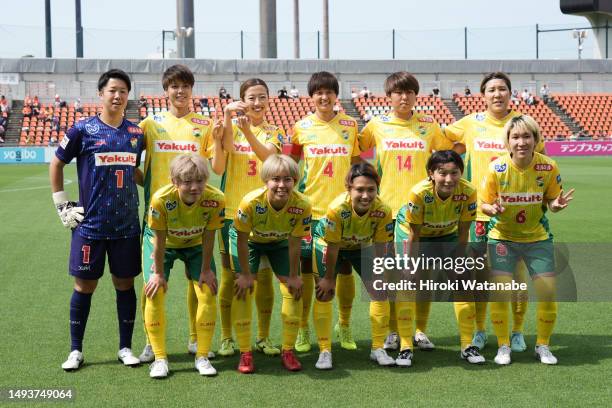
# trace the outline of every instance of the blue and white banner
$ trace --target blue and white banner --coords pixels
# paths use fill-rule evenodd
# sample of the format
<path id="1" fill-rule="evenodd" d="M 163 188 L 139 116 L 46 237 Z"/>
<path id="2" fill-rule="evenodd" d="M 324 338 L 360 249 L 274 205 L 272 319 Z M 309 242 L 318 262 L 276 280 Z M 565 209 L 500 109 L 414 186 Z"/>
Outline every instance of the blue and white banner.
<path id="1" fill-rule="evenodd" d="M 30 148 L 28 147 L 2 147 L 0 150 L 0 164 L 15 163 L 45 163 L 45 148 L 39 147 Z"/>

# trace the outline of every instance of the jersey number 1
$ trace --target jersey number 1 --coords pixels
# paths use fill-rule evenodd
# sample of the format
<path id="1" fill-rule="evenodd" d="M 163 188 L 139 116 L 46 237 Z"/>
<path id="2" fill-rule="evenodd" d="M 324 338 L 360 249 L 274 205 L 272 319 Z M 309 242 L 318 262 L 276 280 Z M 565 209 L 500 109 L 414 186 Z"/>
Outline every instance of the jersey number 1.
<path id="1" fill-rule="evenodd" d="M 119 188 L 123 188 L 124 180 L 124 170 L 117 170 L 115 171 L 116 179 L 116 187 Z"/>

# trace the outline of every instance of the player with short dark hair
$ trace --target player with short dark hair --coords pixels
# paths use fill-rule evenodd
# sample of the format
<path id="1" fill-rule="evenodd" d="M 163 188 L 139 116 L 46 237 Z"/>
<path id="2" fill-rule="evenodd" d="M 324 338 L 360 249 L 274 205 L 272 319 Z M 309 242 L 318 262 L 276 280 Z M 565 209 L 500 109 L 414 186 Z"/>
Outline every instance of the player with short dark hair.
<path id="1" fill-rule="evenodd" d="M 62 140 L 50 165 L 50 176 L 54 202 L 64 226 L 72 229 L 72 235 L 69 270 L 75 281 L 70 307 L 71 353 L 61 367 L 66 371 L 77 370 L 83 363 L 83 339 L 90 308 L 92 296 L 103 273 L 107 255 L 113 283 L 115 287 L 120 340 L 118 358 L 125 365 L 136 365 L 141 362 L 130 351 L 136 310 L 136 295 L 134 289 L 134 277 L 141 273 L 140 248 L 140 229 L 138 213 L 139 198 L 135 178 L 135 170 L 139 164 L 143 145 L 142 129 L 123 118 L 131 86 L 129 77 L 125 72 L 114 69 L 103 73 L 98 83 L 99 96 L 102 103 L 102 110 L 100 114 L 78 122 L 70 129 Z M 69 200 L 64 188 L 63 167 L 76 158 L 79 187 L 79 204 Z"/>

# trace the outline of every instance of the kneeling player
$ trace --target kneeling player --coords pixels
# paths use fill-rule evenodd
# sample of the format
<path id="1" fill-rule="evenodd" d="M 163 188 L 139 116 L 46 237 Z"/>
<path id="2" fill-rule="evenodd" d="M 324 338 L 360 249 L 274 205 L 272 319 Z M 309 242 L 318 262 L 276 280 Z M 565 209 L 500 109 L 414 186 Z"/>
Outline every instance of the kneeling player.
<path id="1" fill-rule="evenodd" d="M 451 149 L 432 153 L 427 163 L 428 178 L 414 186 L 408 196 L 407 204 L 399 210 L 395 231 L 396 253 L 406 255 L 411 255 L 416 258 L 422 255 L 426 258 L 443 259 L 447 257 L 464 256 L 471 222 L 476 219 L 477 195 L 475 187 L 466 180 L 461 178 L 464 167 L 461 157 Z M 461 343 L 461 357 L 471 363 L 480 364 L 485 362 L 477 348 L 470 343 L 474 329 L 475 305 L 472 297 L 465 293 L 454 292 L 454 307 L 459 327 Z M 396 305 L 398 313 L 398 329 L 401 342 L 400 353 L 396 361 L 398 365 L 410 365 L 412 358 L 412 337 L 415 306 L 413 301 L 399 301 Z M 448 278 L 457 281 L 465 274 L 455 275 L 450 272 Z"/>
<path id="2" fill-rule="evenodd" d="M 170 172 L 172 183 L 159 189 L 152 197 L 148 215 L 148 229 L 143 238 L 145 282 L 145 293 L 148 298 L 145 307 L 145 324 L 155 357 L 150 369 L 150 377 L 155 378 L 165 378 L 169 372 L 166 349 L 166 332 L 165 296 L 169 274 L 176 259 L 184 262 L 197 298 L 196 326 L 197 348 L 194 367 L 204 376 L 214 376 L 217 372 L 207 358 L 210 350 L 216 319 L 216 300 L 217 284 L 213 254 L 215 231 L 222 227 L 225 206 L 223 193 L 207 184 L 209 174 L 205 161 L 200 155 L 187 154 L 176 157 L 171 164 Z"/>
<path id="3" fill-rule="evenodd" d="M 383 347 L 389 324 L 390 306 L 385 294 L 378 293 L 373 289 L 372 264 L 374 253 L 383 256 L 385 244 L 391 241 L 393 236 L 392 212 L 390 208 L 380 200 L 377 193 L 380 182 L 380 178 L 371 164 L 364 162 L 352 165 L 345 179 L 346 191 L 332 201 L 324 218 L 317 225 L 313 233 L 313 268 L 318 274 L 314 312 L 314 322 L 318 339 L 320 354 L 315 367 L 323 370 L 332 368 L 331 342 L 332 320 L 332 303 L 336 281 L 335 274 L 341 271 L 350 271 L 352 266 L 361 277 L 371 297 L 370 308 L 370 316 L 372 331 L 372 344 L 370 358 L 382 366 L 395 365 L 395 360 L 388 355 Z M 372 246 L 372 243 L 381 245 Z"/>
<path id="4" fill-rule="evenodd" d="M 102 113 L 77 123 L 62 140 L 50 165 L 50 175 L 53 198 L 63 224 L 72 229 L 72 236 L 69 272 L 76 279 L 70 305 L 71 354 L 61 367 L 67 371 L 76 370 L 83 364 L 82 345 L 93 293 L 104 270 L 105 259 L 108 254 L 110 271 L 115 288 L 120 339 L 118 358 L 123 364 L 131 366 L 141 363 L 130 350 L 136 310 L 136 296 L 133 285 L 134 279 L 140 272 L 140 229 L 138 217 L 139 200 L 134 175 L 143 147 L 143 132 L 136 126 L 123 118 L 131 85 L 128 75 L 121 70 L 113 69 L 99 77 L 98 90 L 102 105 Z M 79 206 L 68 199 L 67 193 L 63 191 L 63 167 L 76 157 L 79 186 Z"/>
<path id="5" fill-rule="evenodd" d="M 274 154 L 267 158 L 262 167 L 261 177 L 266 186 L 247 194 L 240 204 L 232 226 L 229 231 L 231 268 L 237 275 L 234 286 L 236 290 L 231 309 L 232 319 L 241 355 L 238 370 L 243 373 L 251 373 L 255 371 L 250 343 L 251 335 L 251 310 L 254 275 L 258 273 L 260 260 L 263 255 L 267 255 L 275 276 L 279 279 L 282 296 L 282 318 L 283 326 L 281 359 L 284 367 L 290 371 L 301 371 L 301 364 L 295 356 L 293 350 L 299 326 L 302 309 L 302 279 L 299 273 L 301 239 L 309 233 L 311 218 L 311 205 L 305 196 L 293 189 L 299 175 L 298 165 L 288 156 Z"/>
<path id="6" fill-rule="evenodd" d="M 557 305 L 555 301 L 556 283 L 553 241 L 545 214 L 547 206 L 553 213 L 565 209 L 572 199 L 573 189 L 564 195 L 561 186 L 561 178 L 555 161 L 534 151 L 541 138 L 539 127 L 533 119 L 525 114 L 511 118 L 504 128 L 506 146 L 510 154 L 502 156 L 490 164 L 483 187 L 481 210 L 491 218 L 491 229 L 488 236 L 488 253 L 494 282 L 507 284 L 511 282 L 517 262 L 524 261 L 533 280 L 537 296 L 537 335 L 535 355 L 543 364 L 557 364 L 557 359 L 549 349 L 549 342 L 557 316 Z M 495 360 L 498 365 L 511 364 L 511 356 L 508 307 L 510 298 L 509 291 L 498 291 L 491 305 L 491 317 L 499 347 Z"/>

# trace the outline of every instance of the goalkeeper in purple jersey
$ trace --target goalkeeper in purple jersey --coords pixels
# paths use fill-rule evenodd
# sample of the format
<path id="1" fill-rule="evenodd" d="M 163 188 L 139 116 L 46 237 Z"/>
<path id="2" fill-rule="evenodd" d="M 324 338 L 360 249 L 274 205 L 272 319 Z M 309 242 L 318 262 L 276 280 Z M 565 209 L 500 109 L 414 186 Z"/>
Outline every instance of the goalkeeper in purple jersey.
<path id="1" fill-rule="evenodd" d="M 99 97 L 102 103 L 102 113 L 78 122 L 70 129 L 62 140 L 50 165 L 50 177 L 54 203 L 64 226 L 72 230 L 69 270 L 75 282 L 70 304 L 70 320 L 71 352 L 61 367 L 67 371 L 77 370 L 83 363 L 82 344 L 90 308 L 92 295 L 103 272 L 107 255 L 110 270 L 116 291 L 117 312 L 119 323 L 119 346 L 118 359 L 126 366 L 138 365 L 140 361 L 130 350 L 136 310 L 136 297 L 133 278 L 141 272 L 140 230 L 138 212 L 139 201 L 135 178 L 135 170 L 138 166 L 143 148 L 143 134 L 141 128 L 123 118 L 131 85 L 129 76 L 121 70 L 113 69 L 103 73 L 98 82 Z M 64 189 L 63 167 L 76 158 L 79 188 L 79 202 L 70 201 Z"/>

